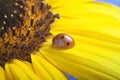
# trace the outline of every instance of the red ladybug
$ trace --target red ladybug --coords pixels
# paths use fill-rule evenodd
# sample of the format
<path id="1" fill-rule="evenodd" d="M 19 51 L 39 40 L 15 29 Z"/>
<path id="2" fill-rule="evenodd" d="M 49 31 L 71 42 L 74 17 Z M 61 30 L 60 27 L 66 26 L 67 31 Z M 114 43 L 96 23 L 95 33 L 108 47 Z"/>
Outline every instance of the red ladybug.
<path id="1" fill-rule="evenodd" d="M 72 37 L 71 37 L 67 34 L 57 34 L 53 39 L 52 41 L 53 47 L 66 49 L 71 48 L 75 45 L 75 43 Z"/>

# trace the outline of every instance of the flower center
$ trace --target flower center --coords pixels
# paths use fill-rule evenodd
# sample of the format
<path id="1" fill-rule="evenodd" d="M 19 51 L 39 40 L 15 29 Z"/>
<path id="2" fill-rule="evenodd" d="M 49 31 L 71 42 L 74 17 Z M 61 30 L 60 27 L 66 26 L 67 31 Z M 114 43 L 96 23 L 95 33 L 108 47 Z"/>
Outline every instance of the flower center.
<path id="1" fill-rule="evenodd" d="M 34 51 L 38 50 L 41 46 L 42 43 L 45 42 L 48 37 L 51 33 L 50 32 L 50 27 L 51 23 L 53 23 L 56 18 L 59 18 L 59 16 L 58 14 L 54 14 L 50 11 L 51 7 L 51 6 L 47 4 L 42 0 L 6 0 L 0 0 L 0 66 L 4 66 L 5 63 L 8 62 L 13 59 L 27 60 L 27 61 L 31 62 L 31 59 L 30 54 Z"/>

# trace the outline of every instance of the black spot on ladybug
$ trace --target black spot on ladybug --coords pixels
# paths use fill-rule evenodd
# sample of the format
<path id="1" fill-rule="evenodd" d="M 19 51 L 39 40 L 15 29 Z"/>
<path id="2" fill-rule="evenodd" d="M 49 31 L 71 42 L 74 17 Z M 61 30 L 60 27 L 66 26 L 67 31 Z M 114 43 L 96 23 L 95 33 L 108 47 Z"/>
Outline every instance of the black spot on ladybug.
<path id="1" fill-rule="evenodd" d="M 64 36 L 61 36 L 61 39 L 64 39 Z"/>
<path id="2" fill-rule="evenodd" d="M 71 43 L 67 42 L 67 46 L 71 45 L 69 44 Z"/>

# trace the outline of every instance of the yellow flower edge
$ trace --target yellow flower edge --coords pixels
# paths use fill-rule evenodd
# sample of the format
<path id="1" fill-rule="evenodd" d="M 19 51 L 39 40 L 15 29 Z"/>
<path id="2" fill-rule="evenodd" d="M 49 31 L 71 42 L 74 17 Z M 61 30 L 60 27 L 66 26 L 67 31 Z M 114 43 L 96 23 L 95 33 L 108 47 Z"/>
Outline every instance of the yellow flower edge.
<path id="1" fill-rule="evenodd" d="M 95 2 L 87 2 L 79 4 L 76 3 L 79 2 L 81 1 L 77 0 L 75 4 L 75 1 L 72 6 L 73 7 L 60 4 L 66 2 L 69 0 L 62 1 L 64 0 L 59 0 L 58 3 L 53 0 L 47 0 L 50 5 L 55 4 L 51 7 L 53 7 L 53 11 L 56 12 L 60 13 L 61 17 L 60 20 L 56 21 L 51 27 L 52 27 L 51 32 L 53 35 L 50 39 L 47 40 L 47 42 L 43 43 L 43 45 L 39 52 L 35 52 L 31 55 L 32 63 L 30 63 L 26 61 L 14 60 L 10 62 L 5 64 L 5 70 L 1 67 L 0 66 L 0 71 L 1 77 L 0 75 L 0 80 L 52 80 L 65 80 L 69 79 L 62 72 L 66 72 L 72 75 L 81 80 L 87 80 L 89 79 L 94 80 L 101 79 L 105 80 L 107 79 L 109 80 L 120 79 L 119 74 L 120 76 L 120 67 L 119 69 L 120 62 L 120 58 L 119 60 L 120 54 L 119 55 L 120 49 L 120 27 L 119 29 L 120 23 L 119 25 L 120 19 L 120 10 L 118 7 L 111 5 L 103 3 Z M 54 48 L 50 45 L 52 45 L 51 41 L 52 37 L 59 33 L 66 33 L 71 35 L 75 41 L 75 45 L 76 46 L 71 49 L 62 50 L 60 49 Z M 91 1 L 89 0 L 82 0 L 83 2 L 86 1 Z M 72 4 L 72 1 L 69 1 L 69 4 Z M 64 12 L 60 11 L 64 9 Z"/>

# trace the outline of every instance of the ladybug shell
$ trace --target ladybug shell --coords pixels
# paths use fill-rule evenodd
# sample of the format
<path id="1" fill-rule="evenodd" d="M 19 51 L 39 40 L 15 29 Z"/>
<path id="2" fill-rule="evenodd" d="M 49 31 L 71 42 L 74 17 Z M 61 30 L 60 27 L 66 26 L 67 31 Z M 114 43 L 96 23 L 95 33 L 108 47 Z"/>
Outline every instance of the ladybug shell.
<path id="1" fill-rule="evenodd" d="M 73 38 L 66 34 L 57 34 L 53 39 L 52 41 L 53 47 L 66 49 L 67 48 L 72 48 L 75 44 Z"/>

